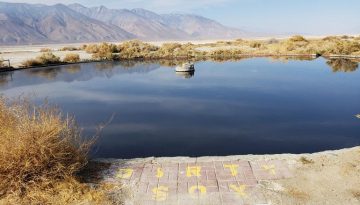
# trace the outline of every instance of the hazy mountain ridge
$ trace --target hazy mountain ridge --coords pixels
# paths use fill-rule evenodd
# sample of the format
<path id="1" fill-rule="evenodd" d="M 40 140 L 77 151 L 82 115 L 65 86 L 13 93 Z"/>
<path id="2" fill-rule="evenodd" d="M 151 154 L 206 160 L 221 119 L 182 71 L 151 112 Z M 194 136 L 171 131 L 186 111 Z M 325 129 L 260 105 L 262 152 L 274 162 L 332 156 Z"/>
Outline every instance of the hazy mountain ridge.
<path id="1" fill-rule="evenodd" d="M 21 44 L 56 43 L 83 42 L 118 41 L 137 38 L 147 40 L 180 40 L 203 39 L 215 39 L 236 38 L 246 35 L 246 32 L 224 26 L 217 22 L 200 16 L 180 14 L 165 14 L 161 15 L 141 8 L 129 10 L 127 9 L 109 9 L 103 6 L 88 8 L 79 4 L 72 4 L 67 6 L 62 4 L 58 4 L 50 6 L 40 4 L 10 3 L 0 2 L 0 44 L 6 45 Z"/>
<path id="2" fill-rule="evenodd" d="M 0 44 L 15 44 L 38 43 L 52 43 L 75 42 L 107 41 L 116 40 L 122 40 L 131 38 L 135 38 L 135 36 L 120 28 L 111 26 L 97 20 L 92 19 L 73 10 L 64 5 L 60 4 L 49 6 L 37 4 L 23 4 L 1 3 L 0 1 L 0 15 L 4 17 L 0 21 Z"/>

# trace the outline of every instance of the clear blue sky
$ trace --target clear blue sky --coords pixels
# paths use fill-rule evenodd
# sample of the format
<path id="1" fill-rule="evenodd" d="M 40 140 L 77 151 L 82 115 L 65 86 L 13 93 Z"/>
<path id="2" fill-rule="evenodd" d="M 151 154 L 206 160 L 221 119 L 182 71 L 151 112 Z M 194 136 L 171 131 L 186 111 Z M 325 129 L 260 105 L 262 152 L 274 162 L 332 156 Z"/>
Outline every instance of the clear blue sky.
<path id="1" fill-rule="evenodd" d="M 160 13 L 192 13 L 197 14 L 214 19 L 226 25 L 254 31 L 260 31 L 272 33 L 291 33 L 314 34 L 329 34 L 360 33 L 360 0 L 47 0 L 46 4 L 62 3 L 67 4 L 76 2 L 88 6 L 95 6 L 104 5 L 110 8 L 145 8 Z M 44 3 L 44 0 L 9 0 L 6 2 Z"/>

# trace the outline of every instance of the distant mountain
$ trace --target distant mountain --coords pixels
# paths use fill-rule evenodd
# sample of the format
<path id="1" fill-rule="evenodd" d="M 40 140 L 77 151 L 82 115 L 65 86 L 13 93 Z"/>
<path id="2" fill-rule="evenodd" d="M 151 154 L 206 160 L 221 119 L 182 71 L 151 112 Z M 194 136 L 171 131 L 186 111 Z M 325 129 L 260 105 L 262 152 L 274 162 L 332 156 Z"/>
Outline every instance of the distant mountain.
<path id="1" fill-rule="evenodd" d="M 108 41 L 135 38 L 135 36 L 118 27 L 114 27 L 76 12 L 64 5 L 60 4 L 52 6 L 26 4 L 4 3 L 0 3 L 0 44 L 16 44 L 39 43 L 52 43 L 75 42 Z"/>
<path id="2" fill-rule="evenodd" d="M 170 14 L 161 15 L 163 19 L 164 23 L 172 28 L 177 28 L 185 32 L 194 38 L 199 39 L 224 39 L 241 37 L 247 35 L 247 33 L 238 29 L 230 28 L 210 19 L 205 18 L 200 16 L 192 15 Z"/>
<path id="3" fill-rule="evenodd" d="M 159 39 L 182 39 L 188 37 L 186 33 L 176 28 L 169 27 L 156 19 L 156 17 L 150 17 L 140 15 L 133 10 L 121 9 L 109 9 L 103 6 L 99 7 L 95 7 L 89 8 L 83 6 L 79 4 L 72 4 L 68 6 L 76 11 L 89 17 L 95 19 L 99 20 L 111 25 L 119 27 L 135 35 L 139 38 L 144 39 L 150 39 L 154 40 Z M 152 13 L 153 16 L 157 16 L 158 14 Z M 152 12 L 148 11 L 149 15 Z"/>
<path id="4" fill-rule="evenodd" d="M 144 9 L 135 9 L 131 10 L 123 9 L 109 9 L 103 6 L 88 8 L 78 4 L 65 5 L 61 4 L 50 6 L 39 4 L 13 3 L 8 3 L 0 2 L 0 45 L 27 44 L 52 43 L 86 42 L 117 41 L 137 38 L 147 40 L 181 40 L 204 39 L 222 39 L 243 37 L 249 33 L 237 29 L 226 27 L 215 21 L 200 16 L 180 14 L 170 14 L 160 15 Z"/>

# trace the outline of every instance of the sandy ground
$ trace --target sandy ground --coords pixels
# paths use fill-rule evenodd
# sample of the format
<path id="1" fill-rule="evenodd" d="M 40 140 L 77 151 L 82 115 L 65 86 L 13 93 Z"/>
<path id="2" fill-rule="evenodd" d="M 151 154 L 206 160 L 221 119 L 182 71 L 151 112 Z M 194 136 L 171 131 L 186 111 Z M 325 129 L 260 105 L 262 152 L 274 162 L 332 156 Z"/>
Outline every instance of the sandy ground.
<path id="1" fill-rule="evenodd" d="M 306 154 L 294 155 L 290 154 L 274 155 L 252 155 L 219 157 L 210 157 L 190 158 L 186 157 L 156 158 L 132 159 L 128 160 L 108 159 L 98 159 L 96 163 L 125 163 L 129 164 L 144 163 L 160 164 L 173 163 L 203 163 L 214 161 L 231 161 L 244 160 L 253 162 L 262 161 L 281 160 L 286 162 L 293 176 L 289 178 L 274 180 L 263 180 L 259 181 L 260 192 L 266 197 L 266 202 L 260 204 L 275 205 L 360 205 L 360 147 L 353 147 L 355 148 L 334 151 L 330 151 L 312 154 Z M 121 200 L 126 199 L 128 196 L 122 194 Z M 126 194 L 131 196 L 131 193 Z"/>

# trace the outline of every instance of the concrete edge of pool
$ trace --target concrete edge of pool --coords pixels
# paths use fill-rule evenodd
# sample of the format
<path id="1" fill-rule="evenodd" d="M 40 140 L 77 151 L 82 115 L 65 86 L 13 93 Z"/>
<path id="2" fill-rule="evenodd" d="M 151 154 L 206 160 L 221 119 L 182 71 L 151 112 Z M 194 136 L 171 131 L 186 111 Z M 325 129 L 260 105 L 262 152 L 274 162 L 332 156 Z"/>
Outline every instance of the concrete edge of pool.
<path id="1" fill-rule="evenodd" d="M 199 157 L 195 158 L 185 157 L 155 157 L 131 159 L 95 159 L 90 163 L 107 163 L 106 169 L 98 170 L 99 175 L 97 183 L 112 184 L 122 190 L 126 189 L 128 194 L 122 198 L 125 205 L 161 204 L 167 205 L 178 204 L 202 204 L 206 205 L 255 204 L 320 204 L 325 201 L 332 204 L 358 204 L 360 200 L 358 193 L 360 193 L 360 146 L 351 148 L 307 154 L 245 155 L 218 157 Z M 113 193 L 121 193 L 116 188 Z"/>

